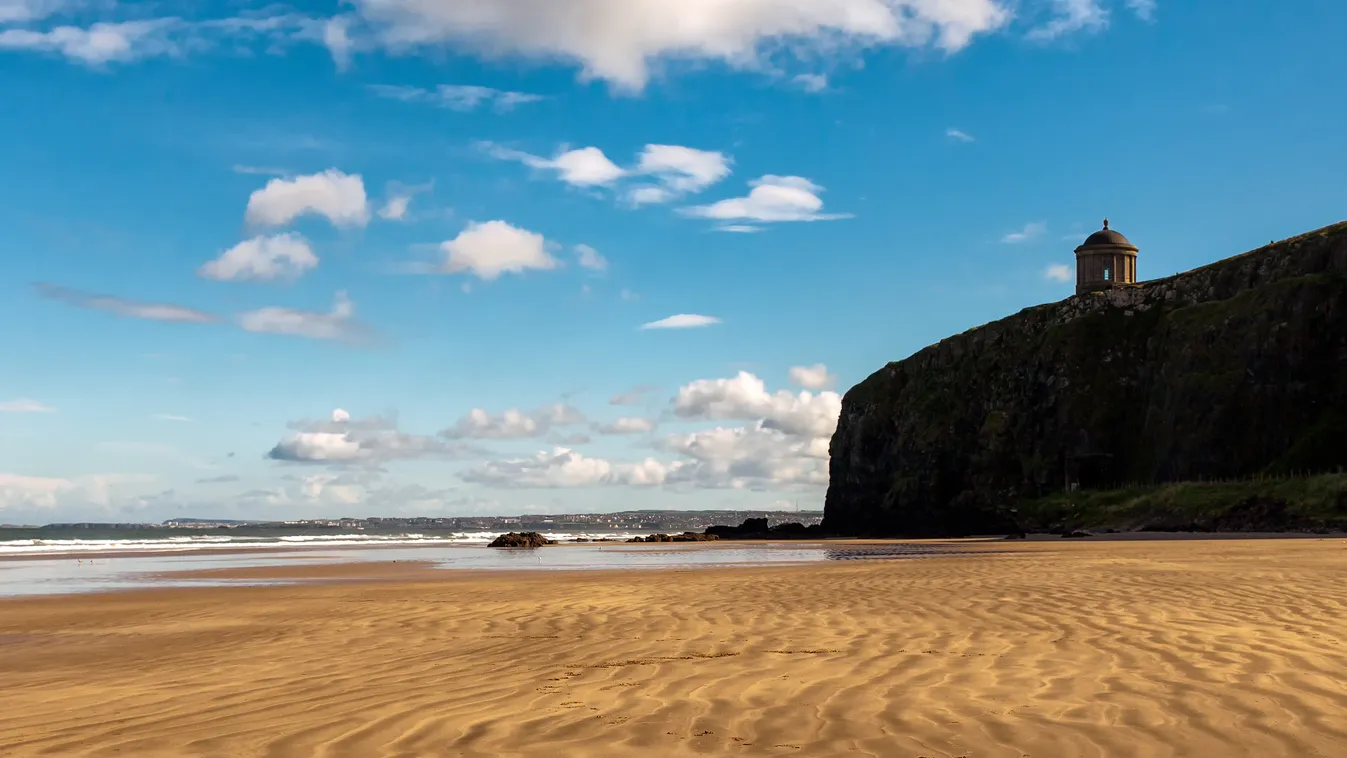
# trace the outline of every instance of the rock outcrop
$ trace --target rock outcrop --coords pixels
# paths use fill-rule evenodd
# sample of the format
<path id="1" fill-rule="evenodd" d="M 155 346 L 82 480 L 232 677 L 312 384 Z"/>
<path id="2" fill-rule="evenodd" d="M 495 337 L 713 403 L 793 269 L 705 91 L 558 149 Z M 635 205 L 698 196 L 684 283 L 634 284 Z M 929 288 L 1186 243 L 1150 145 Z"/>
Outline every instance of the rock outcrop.
<path id="1" fill-rule="evenodd" d="M 950 338 L 884 368 L 847 392 L 832 446 L 824 525 L 826 531 L 854 535 L 954 536 L 1016 532 L 1015 502 L 1061 490 L 1071 481 L 1085 488 L 1308 471 L 1323 473 L 1347 464 L 1347 223 L 1342 223 L 1171 277 L 1080 296 L 1033 308 Z"/>
<path id="2" fill-rule="evenodd" d="M 555 544 L 555 541 L 548 539 L 538 532 L 527 532 L 519 533 L 511 532 L 499 536 L 489 543 L 489 547 L 517 548 L 535 548 Z"/>

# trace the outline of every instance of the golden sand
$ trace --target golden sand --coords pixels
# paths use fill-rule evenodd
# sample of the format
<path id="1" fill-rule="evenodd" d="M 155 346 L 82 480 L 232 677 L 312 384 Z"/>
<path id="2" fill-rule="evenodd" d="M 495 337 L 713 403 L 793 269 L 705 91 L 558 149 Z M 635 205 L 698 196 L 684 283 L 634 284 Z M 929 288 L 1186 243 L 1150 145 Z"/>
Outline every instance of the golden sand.
<path id="1" fill-rule="evenodd" d="M 1347 540 L 994 543 L 1006 553 L 771 568 L 473 575 L 407 566 L 362 569 L 372 580 L 305 586 L 170 590 L 0 601 L 0 756 L 419 758 L 423 756 L 612 756 L 759 755 L 916 757 L 1347 756 Z"/>

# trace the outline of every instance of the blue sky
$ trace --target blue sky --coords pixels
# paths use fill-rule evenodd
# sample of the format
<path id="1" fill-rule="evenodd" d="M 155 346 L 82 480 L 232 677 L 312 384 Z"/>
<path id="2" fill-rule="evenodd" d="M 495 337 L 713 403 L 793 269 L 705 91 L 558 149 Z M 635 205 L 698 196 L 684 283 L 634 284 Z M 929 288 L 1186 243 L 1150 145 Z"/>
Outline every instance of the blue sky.
<path id="1" fill-rule="evenodd" d="M 1347 104 L 1329 94 L 1347 70 L 1347 52 L 1329 29 L 1347 29 L 1347 6 L 1328 0 L 1207 4 L 1133 0 L 569 0 L 386 0 L 301 4 L 0 0 L 0 522 L 235 517 L 572 512 L 634 508 L 821 507 L 840 392 L 884 365 L 948 335 L 1070 293 L 1071 250 L 1106 216 L 1140 248 L 1139 277 L 1160 277 L 1339 220 L 1347 197 Z"/>

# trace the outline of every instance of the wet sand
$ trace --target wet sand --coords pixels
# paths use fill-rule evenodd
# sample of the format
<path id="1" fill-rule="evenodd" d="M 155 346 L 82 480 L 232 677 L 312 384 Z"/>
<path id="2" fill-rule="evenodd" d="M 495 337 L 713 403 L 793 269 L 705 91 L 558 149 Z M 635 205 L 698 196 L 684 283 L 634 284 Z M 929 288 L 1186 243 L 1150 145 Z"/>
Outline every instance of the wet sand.
<path id="1" fill-rule="evenodd" d="M 628 571 L 452 572 L 403 563 L 247 571 L 329 580 L 313 585 L 179 589 L 0 600 L 0 755 L 55 756 L 418 758 L 422 756 L 623 756 L 759 755 L 912 757 L 1343 756 L 1347 747 L 1347 540 L 1132 541 L 993 543 L 998 552 L 774 567 Z"/>

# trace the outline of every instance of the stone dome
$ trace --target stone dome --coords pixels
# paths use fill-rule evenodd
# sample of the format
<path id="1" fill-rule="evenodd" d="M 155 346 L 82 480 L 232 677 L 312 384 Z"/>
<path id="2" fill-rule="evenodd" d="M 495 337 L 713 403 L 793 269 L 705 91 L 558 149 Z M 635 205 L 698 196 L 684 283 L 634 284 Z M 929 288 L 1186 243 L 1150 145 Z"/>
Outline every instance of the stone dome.
<path id="1" fill-rule="evenodd" d="M 1122 234 L 1109 228 L 1107 219 L 1105 219 L 1103 229 L 1090 235 L 1081 246 L 1081 248 L 1106 247 L 1124 247 L 1135 251 L 1137 248 Z"/>

